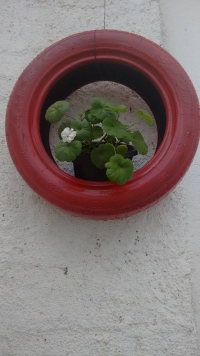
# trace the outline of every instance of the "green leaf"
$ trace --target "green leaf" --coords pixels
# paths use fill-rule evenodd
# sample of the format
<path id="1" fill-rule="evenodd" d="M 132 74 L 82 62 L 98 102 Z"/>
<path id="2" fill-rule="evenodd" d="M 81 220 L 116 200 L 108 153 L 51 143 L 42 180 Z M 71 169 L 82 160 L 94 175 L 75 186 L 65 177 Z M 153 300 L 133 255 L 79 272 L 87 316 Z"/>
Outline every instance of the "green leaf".
<path id="1" fill-rule="evenodd" d="M 111 136 L 107 135 L 104 140 L 104 141 L 108 143 L 115 144 L 116 142 L 116 138 L 113 136 Z"/>
<path id="2" fill-rule="evenodd" d="M 101 122 L 101 121 L 102 120 L 97 117 L 91 114 L 90 115 L 90 110 L 86 110 L 88 111 L 85 111 L 85 119 L 89 122 L 93 124 L 97 124 Z"/>
<path id="3" fill-rule="evenodd" d="M 90 155 L 92 163 L 98 168 L 102 169 L 105 168 L 105 163 L 109 161 L 110 157 L 114 155 L 115 153 L 115 151 L 114 146 L 109 145 L 105 144 L 101 144 L 96 148 L 95 148 L 91 151 L 91 155 Z"/>
<path id="4" fill-rule="evenodd" d="M 97 97 L 92 99 L 92 105 L 90 111 L 89 109 L 89 114 L 98 119 L 100 123 L 101 122 L 106 118 L 117 118 L 118 116 L 117 112 L 116 112 L 112 110 L 108 107 L 106 106 L 106 102 L 104 99 L 98 98 Z M 91 118 L 90 119 L 91 121 Z"/>
<path id="5" fill-rule="evenodd" d="M 127 151 L 128 151 L 128 147 L 125 145 L 118 145 L 115 150 L 116 150 L 116 153 L 122 155 L 124 157 Z"/>
<path id="6" fill-rule="evenodd" d="M 109 163 L 108 161 L 105 165 L 106 169 L 107 167 L 106 174 L 110 181 L 115 182 L 116 182 L 121 185 L 126 183 L 127 180 L 131 179 L 133 174 L 134 168 L 133 163 L 130 159 L 122 157 L 122 155 L 118 154 L 117 154 L 110 158 Z"/>
<path id="7" fill-rule="evenodd" d="M 138 152 L 139 154 L 146 155 L 148 152 L 148 147 L 142 135 L 139 131 L 134 131 L 131 135 L 131 141 L 134 146 Z"/>
<path id="8" fill-rule="evenodd" d="M 81 121 L 74 121 L 72 122 L 70 127 L 74 129 L 77 133 L 76 135 L 76 139 L 79 141 L 84 141 L 85 139 L 89 139 L 91 135 L 92 131 L 92 127 L 90 123 L 89 123 L 85 120 Z"/>
<path id="9" fill-rule="evenodd" d="M 131 143 L 131 132 L 127 130 L 124 135 L 123 137 L 120 137 L 120 141 L 123 142 L 125 142 L 127 145 L 130 141 Z"/>
<path id="10" fill-rule="evenodd" d="M 103 137 L 103 129 L 99 126 L 93 126 L 92 129 L 90 137 L 90 140 L 94 140 L 100 138 L 102 135 Z"/>
<path id="11" fill-rule="evenodd" d="M 128 133 L 128 132 L 125 125 L 124 125 L 119 121 L 115 119 L 107 118 L 103 120 L 102 125 L 103 129 L 108 135 L 118 137 L 116 138 L 120 138 L 125 137 Z"/>
<path id="12" fill-rule="evenodd" d="M 59 143 L 55 148 L 55 155 L 58 160 L 63 162 L 65 161 L 70 162 L 74 160 L 81 152 L 82 148 L 81 142 L 76 140 L 69 143 L 61 141 Z"/>
<path id="13" fill-rule="evenodd" d="M 71 105 L 66 101 L 57 101 L 48 108 L 45 115 L 45 119 L 51 123 L 57 122 L 60 121 L 65 112 L 69 109 L 69 105 Z"/>
<path id="14" fill-rule="evenodd" d="M 106 142 L 105 145 L 108 146 L 112 147 L 114 150 L 115 153 L 115 146 L 110 142 Z"/>
<path id="15" fill-rule="evenodd" d="M 124 105 L 115 106 L 114 104 L 108 102 L 104 105 L 106 105 L 106 107 L 108 107 L 112 110 L 117 112 L 118 113 L 122 112 L 126 112 L 126 106 Z"/>
<path id="16" fill-rule="evenodd" d="M 95 106 L 93 107 L 98 106 L 102 106 L 102 107 L 108 102 L 104 99 L 99 97 L 93 97 L 92 100 L 92 107 Z"/>
<path id="17" fill-rule="evenodd" d="M 142 109 L 138 109 L 136 112 L 138 116 L 142 118 L 149 126 L 154 126 L 154 120 L 152 116 L 146 111 Z"/>
<path id="18" fill-rule="evenodd" d="M 70 127 L 71 121 L 70 119 L 67 119 L 59 126 L 58 131 L 58 135 L 60 139 L 62 139 L 61 134 L 63 130 L 67 127 Z"/>

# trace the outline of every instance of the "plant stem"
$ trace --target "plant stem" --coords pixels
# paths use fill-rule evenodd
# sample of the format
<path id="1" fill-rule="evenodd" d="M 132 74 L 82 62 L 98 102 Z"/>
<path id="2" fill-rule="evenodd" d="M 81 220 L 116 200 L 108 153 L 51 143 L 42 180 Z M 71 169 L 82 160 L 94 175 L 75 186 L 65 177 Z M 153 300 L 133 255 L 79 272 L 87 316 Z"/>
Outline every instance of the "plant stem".
<path id="1" fill-rule="evenodd" d="M 143 119 L 139 119 L 139 120 L 130 125 L 129 128 L 141 122 L 142 120 Z"/>
<path id="2" fill-rule="evenodd" d="M 76 119 L 67 114 L 64 115 L 74 120 L 76 120 Z"/>
<path id="3" fill-rule="evenodd" d="M 99 144 L 106 138 L 107 134 L 105 134 L 99 142 Z"/>

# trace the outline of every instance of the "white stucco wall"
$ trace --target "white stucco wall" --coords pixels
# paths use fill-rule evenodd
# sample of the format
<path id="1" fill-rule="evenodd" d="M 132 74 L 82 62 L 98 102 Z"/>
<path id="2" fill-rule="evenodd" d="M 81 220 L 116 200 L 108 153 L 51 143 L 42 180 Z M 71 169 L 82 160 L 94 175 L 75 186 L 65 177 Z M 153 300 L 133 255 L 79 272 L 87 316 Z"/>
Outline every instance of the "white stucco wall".
<path id="1" fill-rule="evenodd" d="M 15 169 L 8 152 L 4 135 L 4 119 L 8 98 L 14 84 L 25 66 L 43 49 L 52 43 L 72 33 L 95 28 L 116 28 L 140 34 L 160 44 L 177 58 L 189 74 L 200 97 L 200 44 L 198 38 L 200 27 L 198 17 L 200 13 L 200 4 L 198 0 L 127 0 L 123 2 L 118 0 L 47 1 L 43 0 L 1 0 L 0 22 L 1 26 L 0 49 L 1 56 L 0 77 L 1 117 L 0 121 L 1 195 L 0 206 L 1 212 L 0 247 L 0 356 L 90 356 L 163 356 L 199 356 L 198 340 L 200 340 L 200 285 L 198 279 L 200 268 L 199 218 L 200 212 L 199 199 L 200 193 L 199 182 L 200 172 L 198 152 L 189 171 L 173 192 L 155 206 L 137 215 L 117 221 L 95 221 L 73 217 L 51 206 L 36 195 L 26 184 Z"/>
<path id="2" fill-rule="evenodd" d="M 192 0 L 191 2 L 179 0 L 171 1 L 160 0 L 163 45 L 182 65 L 189 75 L 196 89 L 200 101 L 200 42 L 198 38 L 200 31 L 200 23 L 199 19 L 200 9 L 200 4 L 199 0 Z M 200 306 L 199 302 L 200 298 L 200 216 L 200 205 L 199 201 L 200 195 L 200 148 L 198 148 L 195 158 L 191 166 L 189 171 L 184 178 L 181 183 L 184 192 L 185 206 L 187 215 L 186 222 L 187 227 L 185 234 L 188 240 L 186 248 L 187 260 L 190 265 L 191 270 L 192 294 L 192 303 L 194 312 L 194 316 L 197 324 L 198 354 L 200 356 Z"/>

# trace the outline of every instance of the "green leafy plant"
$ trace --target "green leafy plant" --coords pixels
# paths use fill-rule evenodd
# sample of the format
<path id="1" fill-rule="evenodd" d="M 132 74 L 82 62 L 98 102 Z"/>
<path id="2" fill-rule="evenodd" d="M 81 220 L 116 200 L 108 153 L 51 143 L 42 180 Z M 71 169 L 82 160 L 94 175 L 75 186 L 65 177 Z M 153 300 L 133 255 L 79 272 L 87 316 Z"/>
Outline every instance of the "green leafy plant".
<path id="1" fill-rule="evenodd" d="M 60 161 L 74 161 L 80 155 L 82 151 L 90 153 L 90 159 L 95 166 L 100 169 L 106 169 L 106 174 L 109 180 L 117 183 L 121 185 L 126 183 L 126 181 L 132 178 L 134 170 L 134 163 L 129 159 L 125 157 L 128 150 L 128 144 L 132 144 L 139 154 L 146 155 L 148 151 L 148 147 L 139 131 L 133 131 L 131 127 L 143 120 L 150 126 L 154 126 L 154 121 L 151 115 L 144 110 L 140 109 L 136 111 L 139 119 L 131 125 L 126 125 L 119 121 L 119 114 L 126 112 L 126 106 L 122 105 L 115 105 L 99 97 L 94 97 L 92 101 L 91 107 L 79 115 L 79 119 L 77 120 L 69 116 L 60 126 L 58 130 L 58 135 L 61 140 L 55 148 L 55 156 Z M 51 123 L 59 122 L 69 109 L 69 103 L 65 101 L 57 101 L 46 110 L 45 118 Z"/>

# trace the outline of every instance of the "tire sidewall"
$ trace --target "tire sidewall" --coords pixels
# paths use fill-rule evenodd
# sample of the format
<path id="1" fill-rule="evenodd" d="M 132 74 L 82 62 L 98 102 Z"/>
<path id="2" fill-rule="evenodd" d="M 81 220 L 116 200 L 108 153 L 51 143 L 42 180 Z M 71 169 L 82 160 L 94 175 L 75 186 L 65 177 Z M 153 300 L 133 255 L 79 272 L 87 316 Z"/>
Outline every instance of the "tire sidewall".
<path id="1" fill-rule="evenodd" d="M 6 121 L 6 131 L 8 146 L 13 160 L 18 170 L 22 176 L 35 192 L 54 205 L 75 215 L 99 219 L 107 219 L 118 218 L 130 215 L 142 210 L 154 204 L 168 193 L 176 185 L 186 172 L 193 158 L 197 148 L 199 137 L 199 119 L 198 100 L 193 86 L 184 70 L 171 55 L 154 43 L 140 36 L 120 31 L 110 30 L 99 30 L 86 32 L 68 37 L 56 43 L 45 50 L 29 64 L 18 80 L 11 95 L 8 105 Z M 64 73 L 80 66 L 102 60 L 117 61 L 124 65 L 135 67 L 149 77 L 159 91 L 165 105 L 167 122 L 165 134 L 162 143 L 151 161 L 141 169 L 135 173 L 133 178 L 123 186 L 107 182 L 89 182 L 80 180 L 70 176 L 59 169 L 47 154 L 41 141 L 39 121 L 41 108 L 47 94 L 52 86 Z"/>

